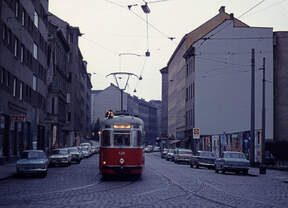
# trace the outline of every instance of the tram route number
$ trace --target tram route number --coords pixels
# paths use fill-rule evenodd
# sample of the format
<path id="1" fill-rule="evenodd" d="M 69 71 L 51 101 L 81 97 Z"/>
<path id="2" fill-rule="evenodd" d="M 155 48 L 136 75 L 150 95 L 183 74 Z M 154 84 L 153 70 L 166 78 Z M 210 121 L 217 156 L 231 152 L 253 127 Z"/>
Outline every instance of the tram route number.
<path id="1" fill-rule="evenodd" d="M 118 152 L 119 155 L 125 155 L 125 152 L 120 152 L 122 151 Z"/>

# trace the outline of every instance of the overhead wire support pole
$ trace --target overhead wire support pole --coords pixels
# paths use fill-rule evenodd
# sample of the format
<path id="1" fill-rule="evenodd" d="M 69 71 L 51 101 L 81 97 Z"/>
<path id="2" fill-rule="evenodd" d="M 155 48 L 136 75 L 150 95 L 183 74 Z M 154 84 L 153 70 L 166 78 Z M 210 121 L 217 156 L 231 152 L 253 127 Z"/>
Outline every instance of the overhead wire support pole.
<path id="1" fill-rule="evenodd" d="M 265 150 L 266 128 L 265 129 L 266 123 L 266 109 L 265 109 L 266 107 L 265 96 L 266 98 L 265 93 L 265 81 L 266 83 L 265 76 L 265 56 L 263 59 L 263 69 L 262 67 L 263 72 L 263 76 L 262 93 L 263 93 L 262 98 L 262 164 L 264 164 Z"/>
<path id="2" fill-rule="evenodd" d="M 252 49 L 251 52 L 251 112 L 250 123 L 251 127 L 250 132 L 250 162 L 251 166 L 254 166 L 255 159 L 254 161 L 255 155 L 255 49 Z"/>

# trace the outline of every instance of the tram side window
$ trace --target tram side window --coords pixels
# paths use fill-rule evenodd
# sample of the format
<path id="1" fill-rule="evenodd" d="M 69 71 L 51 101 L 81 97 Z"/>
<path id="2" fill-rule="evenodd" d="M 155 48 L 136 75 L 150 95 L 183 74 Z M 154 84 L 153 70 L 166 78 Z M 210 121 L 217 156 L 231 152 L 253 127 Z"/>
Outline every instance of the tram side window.
<path id="1" fill-rule="evenodd" d="M 114 145 L 117 146 L 130 146 L 130 134 L 114 134 Z"/>
<path id="2" fill-rule="evenodd" d="M 137 146 L 142 146 L 142 136 L 141 131 L 137 131 Z"/>
<path id="3" fill-rule="evenodd" d="M 110 132 L 106 130 L 104 130 L 102 134 L 102 138 L 101 143 L 102 146 L 109 146 L 110 144 Z"/>

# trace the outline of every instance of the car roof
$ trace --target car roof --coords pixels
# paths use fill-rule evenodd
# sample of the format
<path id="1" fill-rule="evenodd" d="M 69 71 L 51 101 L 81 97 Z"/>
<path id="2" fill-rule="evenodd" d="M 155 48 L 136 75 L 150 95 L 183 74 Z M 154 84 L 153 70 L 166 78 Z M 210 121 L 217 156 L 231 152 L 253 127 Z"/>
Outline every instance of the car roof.
<path id="1" fill-rule="evenodd" d="M 25 150 L 22 152 L 45 152 L 42 150 Z"/>

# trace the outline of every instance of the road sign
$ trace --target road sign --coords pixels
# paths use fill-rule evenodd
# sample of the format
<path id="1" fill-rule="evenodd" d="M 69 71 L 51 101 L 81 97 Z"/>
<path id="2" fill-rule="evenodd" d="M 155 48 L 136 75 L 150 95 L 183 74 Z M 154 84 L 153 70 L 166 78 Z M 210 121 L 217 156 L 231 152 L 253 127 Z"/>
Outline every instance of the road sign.
<path id="1" fill-rule="evenodd" d="M 200 129 L 198 128 L 193 128 L 193 139 L 200 139 Z"/>

